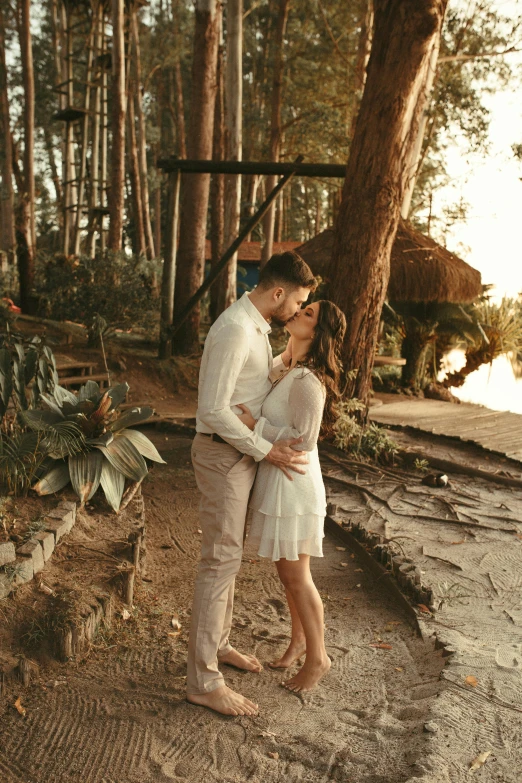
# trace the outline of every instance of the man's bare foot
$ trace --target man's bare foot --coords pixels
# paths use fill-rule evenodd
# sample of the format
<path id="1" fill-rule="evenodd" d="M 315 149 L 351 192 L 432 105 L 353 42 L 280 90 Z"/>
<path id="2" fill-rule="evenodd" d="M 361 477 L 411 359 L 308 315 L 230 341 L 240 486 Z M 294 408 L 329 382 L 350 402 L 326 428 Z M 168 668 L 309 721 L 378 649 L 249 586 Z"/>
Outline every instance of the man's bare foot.
<path id="1" fill-rule="evenodd" d="M 218 663 L 224 663 L 239 669 L 257 673 L 261 672 L 263 668 L 261 663 L 255 656 L 247 654 L 243 654 L 233 648 L 231 650 L 223 655 L 218 655 Z"/>
<path id="2" fill-rule="evenodd" d="M 268 664 L 269 667 L 273 669 L 285 669 L 290 667 L 293 663 L 304 655 L 306 651 L 306 644 L 304 639 L 297 641 L 291 641 L 285 653 L 278 659 Z"/>
<path id="3" fill-rule="evenodd" d="M 296 675 L 288 680 L 281 683 L 282 686 L 291 691 L 298 693 L 309 691 L 315 687 L 323 676 L 327 674 L 331 666 L 331 661 L 327 655 L 324 660 L 312 663 L 306 659 L 303 666 Z"/>
<path id="4" fill-rule="evenodd" d="M 224 715 L 237 716 L 254 716 L 258 714 L 258 705 L 252 702 L 238 693 L 225 686 L 222 686 L 208 693 L 200 694 L 186 694 L 187 701 L 193 704 L 206 707 Z"/>

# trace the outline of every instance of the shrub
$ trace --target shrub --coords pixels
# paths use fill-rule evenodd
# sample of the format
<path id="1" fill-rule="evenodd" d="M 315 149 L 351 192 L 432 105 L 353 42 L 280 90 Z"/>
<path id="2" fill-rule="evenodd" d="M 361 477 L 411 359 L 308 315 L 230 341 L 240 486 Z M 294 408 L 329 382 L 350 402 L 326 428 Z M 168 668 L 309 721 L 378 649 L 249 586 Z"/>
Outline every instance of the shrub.
<path id="1" fill-rule="evenodd" d="M 354 398 L 347 401 L 341 402 L 339 406 L 339 416 L 335 426 L 334 445 L 339 448 L 363 460 L 371 459 L 377 461 L 392 462 L 399 451 L 399 445 L 391 439 L 385 431 L 373 423 L 364 425 L 359 423 L 355 417 L 356 413 L 365 409 L 364 404 L 359 400 Z"/>
<path id="2" fill-rule="evenodd" d="M 111 330 L 138 327 L 152 331 L 159 322 L 159 309 L 156 285 L 157 270 L 151 262 L 108 251 L 93 258 L 57 255 L 51 257 L 40 267 L 37 283 L 39 298 L 39 315 L 57 320 L 70 320 L 82 323 L 90 328 L 97 315 L 105 322 L 105 334 Z"/>

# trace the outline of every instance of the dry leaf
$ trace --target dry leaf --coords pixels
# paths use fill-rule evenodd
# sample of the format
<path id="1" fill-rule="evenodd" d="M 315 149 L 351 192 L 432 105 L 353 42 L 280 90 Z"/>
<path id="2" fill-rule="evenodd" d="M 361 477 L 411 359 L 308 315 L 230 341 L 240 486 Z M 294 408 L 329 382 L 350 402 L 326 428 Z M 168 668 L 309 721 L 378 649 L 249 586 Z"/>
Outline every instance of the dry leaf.
<path id="1" fill-rule="evenodd" d="M 356 588 L 360 588 L 361 586 L 360 582 L 359 584 L 356 584 Z"/>
<path id="2" fill-rule="evenodd" d="M 403 667 L 395 667 L 395 670 L 399 672 L 402 672 L 403 671 Z"/>
<path id="3" fill-rule="evenodd" d="M 483 766 L 492 751 L 486 751 L 476 756 L 476 758 L 471 762 L 470 767 L 470 771 L 474 771 L 478 769 Z"/>
<path id="4" fill-rule="evenodd" d="M 344 547 L 337 546 L 336 549 L 338 551 L 346 551 L 346 548 Z"/>
<path id="5" fill-rule="evenodd" d="M 171 624 L 174 629 L 178 631 L 182 630 L 181 629 L 181 624 L 177 616 L 173 616 L 171 620 Z"/>
<path id="6" fill-rule="evenodd" d="M 374 648 L 390 650 L 393 649 L 392 645 L 391 645 L 387 643 L 370 643 L 369 647 L 370 646 L 374 647 Z"/>
<path id="7" fill-rule="evenodd" d="M 350 556 L 353 560 L 355 556 L 353 552 L 351 555 L 350 553 Z"/>
<path id="8" fill-rule="evenodd" d="M 122 618 L 124 621 L 128 620 L 131 616 L 130 612 L 126 609 L 123 609 L 122 612 Z"/>
<path id="9" fill-rule="evenodd" d="M 417 605 L 422 613 L 432 614 L 429 608 L 426 605 L 422 604 L 417 604 Z"/>
<path id="10" fill-rule="evenodd" d="M 471 675 L 468 675 L 465 679 L 465 683 L 474 687 L 478 686 L 478 680 L 475 676 Z"/>
<path id="11" fill-rule="evenodd" d="M 14 704 L 14 706 L 19 713 L 20 715 L 25 716 L 26 714 L 26 709 L 22 706 L 21 701 L 21 697 L 18 697 Z"/>
<path id="12" fill-rule="evenodd" d="M 361 568 L 357 568 L 359 569 L 355 569 L 355 572 L 363 572 L 363 569 Z"/>
<path id="13" fill-rule="evenodd" d="M 173 637 L 177 637 L 180 635 L 181 631 L 179 629 L 178 631 L 170 632 L 167 633 L 167 635 Z"/>
<path id="14" fill-rule="evenodd" d="M 279 760 L 279 753 L 275 752 L 268 752 L 268 754 L 267 755 L 272 758 L 277 760 L 278 758 Z"/>
<path id="15" fill-rule="evenodd" d="M 516 537 L 522 540 L 522 533 L 515 533 L 515 537 Z"/>

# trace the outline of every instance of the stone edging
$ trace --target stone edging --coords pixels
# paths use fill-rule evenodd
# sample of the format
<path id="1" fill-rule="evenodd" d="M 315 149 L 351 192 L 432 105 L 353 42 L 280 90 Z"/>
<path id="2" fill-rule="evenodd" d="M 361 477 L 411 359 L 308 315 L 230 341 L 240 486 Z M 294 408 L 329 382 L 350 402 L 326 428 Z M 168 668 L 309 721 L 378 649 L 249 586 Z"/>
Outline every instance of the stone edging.
<path id="1" fill-rule="evenodd" d="M 23 544 L 17 547 L 11 541 L 0 543 L 0 566 L 7 566 L 7 570 L 0 570 L 0 600 L 7 597 L 14 587 L 28 583 L 44 569 L 45 564 L 51 557 L 61 538 L 69 533 L 75 524 L 77 506 L 75 502 L 62 500 L 57 507 L 44 516 L 44 528 Z"/>

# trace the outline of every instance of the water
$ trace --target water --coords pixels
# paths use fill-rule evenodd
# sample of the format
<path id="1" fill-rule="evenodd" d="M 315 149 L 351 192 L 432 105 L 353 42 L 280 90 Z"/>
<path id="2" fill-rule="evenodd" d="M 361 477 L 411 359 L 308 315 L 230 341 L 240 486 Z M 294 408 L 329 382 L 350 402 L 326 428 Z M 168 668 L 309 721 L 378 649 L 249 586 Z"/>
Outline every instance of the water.
<path id="1" fill-rule="evenodd" d="M 494 360 L 492 365 L 483 365 L 468 376 L 463 386 L 459 388 L 451 388 L 452 393 L 464 402 L 477 403 L 494 410 L 509 411 L 522 414 L 522 379 L 517 380 L 514 375 L 510 361 L 505 355 Z M 446 371 L 459 370 L 464 364 L 464 352 L 460 350 L 453 350 L 446 358 Z"/>

